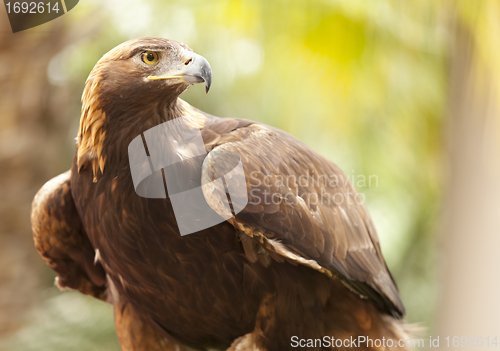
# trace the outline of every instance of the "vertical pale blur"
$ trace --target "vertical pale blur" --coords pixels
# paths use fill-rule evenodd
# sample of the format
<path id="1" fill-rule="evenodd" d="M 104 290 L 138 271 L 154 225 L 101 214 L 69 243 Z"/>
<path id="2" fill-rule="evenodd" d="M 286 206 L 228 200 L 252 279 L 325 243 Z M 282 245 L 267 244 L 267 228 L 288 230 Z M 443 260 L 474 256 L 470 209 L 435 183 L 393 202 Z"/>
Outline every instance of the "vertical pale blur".
<path id="1" fill-rule="evenodd" d="M 460 16 L 455 23 L 455 35 L 451 57 L 449 113 L 448 120 L 450 167 L 445 205 L 443 248 L 443 262 L 445 266 L 436 334 L 444 338 L 450 335 L 450 343 L 456 335 L 462 341 L 462 336 L 467 337 L 467 346 L 479 347 L 479 339 L 473 344 L 474 338 L 482 337 L 483 348 L 487 346 L 486 337 L 491 343 L 500 330 L 500 304 L 498 298 L 500 290 L 500 142 L 500 50 L 499 46 L 500 28 L 499 20 L 500 4 L 495 1 L 484 1 L 479 8 L 470 8 L 470 2 L 460 3 L 457 8 Z M 447 345 L 442 339 L 440 345 Z"/>

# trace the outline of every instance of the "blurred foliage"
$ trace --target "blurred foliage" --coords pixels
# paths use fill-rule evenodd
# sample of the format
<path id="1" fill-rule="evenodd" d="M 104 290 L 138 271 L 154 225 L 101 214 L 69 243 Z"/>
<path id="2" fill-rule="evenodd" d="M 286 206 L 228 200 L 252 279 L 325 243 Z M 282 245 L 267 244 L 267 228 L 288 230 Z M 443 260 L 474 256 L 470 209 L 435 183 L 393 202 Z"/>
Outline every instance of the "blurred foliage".
<path id="1" fill-rule="evenodd" d="M 75 30 L 75 26 L 99 26 L 98 35 L 89 35 L 55 52 L 47 71 L 50 84 L 75 91 L 75 99 L 71 101 L 74 121 L 69 135 L 76 135 L 80 107 L 78 99 L 86 77 L 97 60 L 111 48 L 132 37 L 159 36 L 182 41 L 209 60 L 213 68 L 214 80 L 209 96 L 205 96 L 201 85 L 192 88 L 181 97 L 202 110 L 221 117 L 232 116 L 256 120 L 286 130 L 338 164 L 366 197 L 366 202 L 378 230 L 384 254 L 399 286 L 408 311 L 408 321 L 431 327 L 438 289 L 436 263 L 436 225 L 445 177 L 444 170 L 443 120 L 447 101 L 447 52 L 451 41 L 450 22 L 456 10 L 451 2 L 428 0 L 415 1 L 353 0 L 284 1 L 216 0 L 209 1 L 109 0 L 105 2 L 86 0 L 60 19 Z M 56 294 L 52 288 L 47 291 L 48 296 L 27 323 L 12 339 L 16 350 L 117 350 L 110 308 L 74 293 Z M 477 21 L 473 10 L 478 2 L 464 1 L 459 6 L 471 21 Z M 371 184 L 356 183 L 360 176 L 373 176 Z M 72 159 L 67 155 L 68 168 Z M 68 137 L 68 150 L 72 147 Z"/>
<path id="2" fill-rule="evenodd" d="M 42 294 L 42 303 L 28 315 L 29 322 L 16 334 L 14 339 L 5 343 L 5 350 L 27 351 L 56 350 L 101 351 L 120 351 L 114 326 L 113 319 L 112 306 L 97 300 L 86 297 L 77 292 L 69 292 L 60 293 L 56 288 L 45 290 Z"/>

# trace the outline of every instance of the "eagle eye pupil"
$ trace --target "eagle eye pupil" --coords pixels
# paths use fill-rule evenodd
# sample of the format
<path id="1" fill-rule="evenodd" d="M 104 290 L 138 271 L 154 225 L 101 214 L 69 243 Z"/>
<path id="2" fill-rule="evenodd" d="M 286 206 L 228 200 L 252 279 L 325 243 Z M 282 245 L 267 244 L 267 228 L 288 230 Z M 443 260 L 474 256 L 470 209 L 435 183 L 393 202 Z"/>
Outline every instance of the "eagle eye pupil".
<path id="1" fill-rule="evenodd" d="M 145 51 L 147 52 L 143 52 L 141 57 L 142 57 L 143 62 L 144 62 L 149 65 L 155 64 L 158 60 L 158 55 L 156 52 L 150 51 Z"/>

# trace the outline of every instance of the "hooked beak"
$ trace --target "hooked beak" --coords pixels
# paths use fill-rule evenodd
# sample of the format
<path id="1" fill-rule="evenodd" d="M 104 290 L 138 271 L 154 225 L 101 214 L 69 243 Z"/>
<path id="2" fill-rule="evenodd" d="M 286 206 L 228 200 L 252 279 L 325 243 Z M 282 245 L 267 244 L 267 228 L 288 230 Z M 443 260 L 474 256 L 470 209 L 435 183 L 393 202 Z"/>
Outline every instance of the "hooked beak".
<path id="1" fill-rule="evenodd" d="M 159 76 L 149 76 L 148 79 L 151 80 L 176 79 L 180 79 L 191 84 L 205 83 L 205 89 L 207 94 L 211 86 L 212 74 L 211 67 L 207 60 L 202 56 L 190 51 L 185 51 L 182 56 L 184 66 L 182 69 Z"/>

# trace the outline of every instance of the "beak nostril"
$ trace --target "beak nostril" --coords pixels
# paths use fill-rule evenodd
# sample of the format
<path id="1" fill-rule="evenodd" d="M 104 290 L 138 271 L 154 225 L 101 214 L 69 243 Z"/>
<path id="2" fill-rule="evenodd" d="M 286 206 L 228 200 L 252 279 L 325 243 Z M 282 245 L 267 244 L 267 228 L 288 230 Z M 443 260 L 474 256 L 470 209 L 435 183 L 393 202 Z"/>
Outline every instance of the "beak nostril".
<path id="1" fill-rule="evenodd" d="M 192 58 L 191 58 L 189 59 L 185 62 L 186 67 L 189 63 L 193 62 L 192 61 Z"/>

